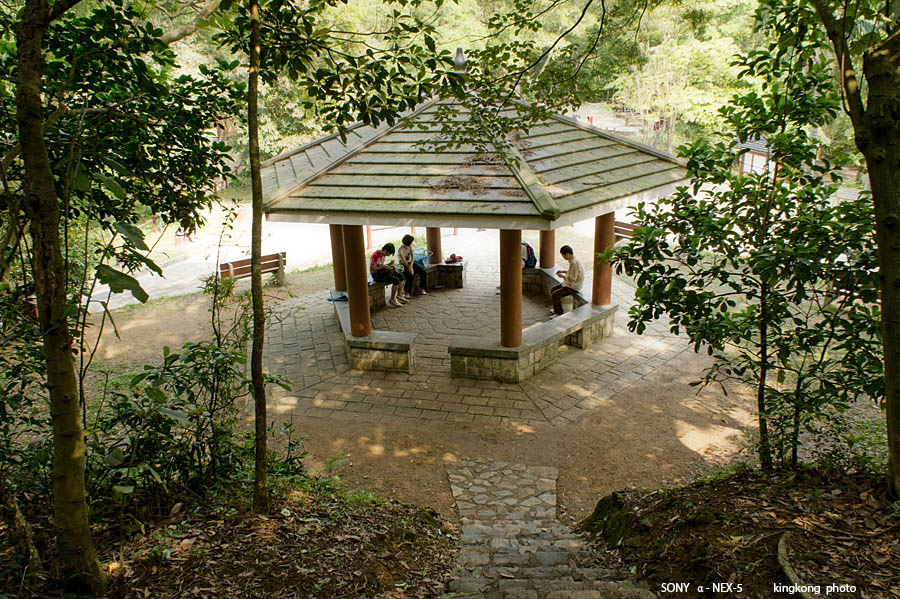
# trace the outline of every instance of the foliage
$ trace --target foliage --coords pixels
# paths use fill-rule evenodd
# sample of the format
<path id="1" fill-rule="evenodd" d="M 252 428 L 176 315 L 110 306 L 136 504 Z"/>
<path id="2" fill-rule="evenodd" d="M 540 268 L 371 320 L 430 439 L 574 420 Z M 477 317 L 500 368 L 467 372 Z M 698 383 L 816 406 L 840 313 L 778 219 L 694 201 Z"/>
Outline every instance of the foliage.
<path id="1" fill-rule="evenodd" d="M 133 222 L 149 213 L 191 229 L 201 222 L 201 211 L 210 205 L 209 182 L 228 175 L 228 147 L 206 135 L 215 117 L 236 112 L 242 97 L 242 86 L 230 80 L 226 71 L 237 65 L 220 63 L 217 69 L 201 65 L 195 75 L 173 75 L 178 66 L 173 52 L 160 38 L 163 32 L 149 22 L 135 9 L 118 0 L 65 15 L 49 27 L 44 44 L 48 57 L 45 79 L 45 137 L 63 212 L 64 257 L 70 277 L 67 284 L 77 306 L 95 274 L 120 292 L 127 289 L 144 301 L 147 296 L 127 273 L 144 267 L 159 270 L 146 256 L 148 249 Z M 7 216 L 2 226 L 24 230 L 28 224 L 20 196 L 24 171 L 13 134 L 0 136 L 0 152 L 6 169 L 0 207 Z M 0 80 L 0 122 L 4 131 L 16 132 L 13 86 L 17 69 L 16 44 L 0 44 L 0 68 L 10 76 Z M 8 15 L 0 30 L 6 42 L 14 26 Z M 103 265 L 114 256 L 119 266 Z M 111 238 L 119 239 L 114 247 Z"/>
<path id="2" fill-rule="evenodd" d="M 222 278 L 216 273 L 213 273 L 201 278 L 201 290 L 204 295 L 209 295 L 213 296 L 215 302 L 220 303 L 219 308 L 223 307 L 226 303 L 233 299 L 235 294 L 236 278 Z"/>
<path id="3" fill-rule="evenodd" d="M 233 431 L 236 414 L 235 400 L 246 393 L 246 381 L 242 367 L 246 358 L 235 349 L 222 348 L 210 343 L 186 343 L 178 354 L 164 347 L 162 364 L 154 367 L 148 366 L 133 378 L 127 393 L 112 392 L 108 408 L 102 409 L 88 436 L 91 461 L 88 468 L 91 500 L 102 504 L 110 490 L 119 496 L 141 492 L 145 504 L 160 506 L 166 498 L 184 490 L 202 495 L 215 483 L 224 479 L 239 466 L 239 457 Z"/>
<path id="4" fill-rule="evenodd" d="M 720 35 L 711 27 L 703 37 L 679 35 L 679 31 L 665 33 L 664 37 L 653 45 L 647 44 L 642 48 L 643 56 L 642 64 L 620 74 L 614 83 L 616 100 L 626 107 L 639 112 L 645 122 L 654 122 L 650 129 L 656 137 L 644 139 L 669 151 L 675 147 L 677 124 L 698 126 L 696 131 L 713 131 L 719 124 L 717 109 L 725 103 L 730 95 L 747 84 L 737 77 L 738 70 L 730 64 L 731 58 L 739 49 L 734 40 Z"/>
<path id="5" fill-rule="evenodd" d="M 35 319 L 29 315 L 28 293 L 21 287 L 5 285 L 0 294 L 0 482 L 11 486 L 13 493 L 27 493 L 42 496 L 48 493 L 51 443 L 46 433 L 50 424 L 46 398 L 42 392 L 43 379 L 42 372 L 43 353 L 39 328 Z"/>
<path id="6" fill-rule="evenodd" d="M 267 84 L 272 85 L 284 74 L 309 98 L 303 103 L 332 128 L 337 128 L 343 136 L 346 127 L 357 120 L 376 125 L 383 122 L 394 123 L 400 113 L 417 105 L 435 88 L 448 80 L 443 68 L 450 64 L 449 52 L 436 52 L 432 28 L 408 9 L 423 6 L 423 0 L 383 3 L 389 14 L 385 30 L 377 31 L 358 28 L 342 32 L 329 17 L 328 10 L 341 4 L 340 0 L 318 0 L 302 7 L 282 0 L 261 3 L 262 47 L 260 59 L 260 77 Z M 235 54 L 248 55 L 250 20 L 247 5 L 235 5 L 236 17 L 214 38 L 223 46 L 227 46 Z"/>
<path id="7" fill-rule="evenodd" d="M 808 135 L 805 128 L 831 120 L 839 104 L 831 81 L 830 64 L 822 59 L 814 43 L 781 46 L 774 41 L 767 50 L 753 51 L 739 60 L 743 75 L 763 79 L 762 91 L 735 97 L 720 113 L 730 127 L 713 146 L 702 141 L 681 148 L 692 183 L 654 206 L 639 205 L 636 216 L 640 226 L 630 244 L 611 253 L 617 270 L 636 277 L 638 288 L 629 327 L 642 333 L 645 323 L 666 313 L 674 333 L 687 333 L 697 351 L 704 349 L 716 358 L 702 384 L 735 380 L 757 387 L 760 431 L 760 460 L 765 468 L 773 462 L 797 461 L 802 431 L 814 431 L 819 419 L 840 412 L 861 396 L 880 401 L 884 394 L 881 358 L 880 312 L 872 211 L 868 198 L 836 204 L 830 200 L 839 179 L 829 161 L 816 161 L 817 142 Z M 771 168 L 764 172 L 739 174 L 732 168 L 741 154 L 734 139 L 767 138 L 771 151 Z"/>

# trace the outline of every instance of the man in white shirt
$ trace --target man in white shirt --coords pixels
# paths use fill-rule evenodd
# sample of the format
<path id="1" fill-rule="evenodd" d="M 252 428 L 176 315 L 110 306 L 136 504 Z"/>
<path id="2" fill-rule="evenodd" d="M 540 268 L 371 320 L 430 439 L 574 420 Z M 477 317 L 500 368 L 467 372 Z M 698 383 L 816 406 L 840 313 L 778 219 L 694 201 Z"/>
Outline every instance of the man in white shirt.
<path id="1" fill-rule="evenodd" d="M 572 248 L 568 245 L 565 245 L 560 248 L 560 253 L 564 260 L 568 261 L 568 269 L 564 270 L 560 270 L 556 272 L 557 276 L 563 277 L 563 281 L 561 285 L 554 286 L 551 291 L 551 297 L 553 304 L 552 314 L 556 315 L 560 315 L 564 313 L 561 303 L 561 298 L 577 293 L 581 289 L 584 278 L 584 268 L 580 260 L 574 256 Z"/>

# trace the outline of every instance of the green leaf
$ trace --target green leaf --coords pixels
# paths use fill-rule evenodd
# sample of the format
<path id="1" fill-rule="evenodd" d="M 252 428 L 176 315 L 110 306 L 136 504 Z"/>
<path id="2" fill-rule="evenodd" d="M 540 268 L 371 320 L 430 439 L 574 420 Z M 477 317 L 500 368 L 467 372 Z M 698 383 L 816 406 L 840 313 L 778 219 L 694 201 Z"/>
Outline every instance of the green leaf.
<path id="1" fill-rule="evenodd" d="M 124 495 L 130 494 L 134 492 L 135 488 L 133 485 L 113 485 L 113 489 L 117 494 Z"/>
<path id="2" fill-rule="evenodd" d="M 122 200 L 126 198 L 127 194 L 124 188 L 113 178 L 107 175 L 97 173 L 96 176 L 101 182 L 105 188 L 115 195 L 118 199 Z"/>
<path id="3" fill-rule="evenodd" d="M 166 398 L 165 394 L 159 389 L 155 387 L 147 387 L 144 391 L 150 398 L 159 403 L 163 403 Z"/>
<path id="4" fill-rule="evenodd" d="M 134 173 L 128 169 L 125 165 L 118 161 L 114 159 L 104 156 L 100 156 L 100 160 L 105 164 L 110 167 L 123 177 L 135 177 Z"/>
<path id="5" fill-rule="evenodd" d="M 103 462 L 108 465 L 112 467 L 116 467 L 122 464 L 125 460 L 124 454 L 120 448 L 115 447 L 104 457 Z"/>
<path id="6" fill-rule="evenodd" d="M 185 412 L 168 408 L 159 408 L 158 412 L 172 419 L 185 426 L 190 426 L 191 424 L 190 420 Z"/>
<path id="7" fill-rule="evenodd" d="M 101 264 L 96 267 L 97 278 L 100 282 L 109 286 L 110 290 L 115 293 L 122 293 L 126 290 L 130 291 L 135 299 L 145 304 L 149 296 L 136 279 L 127 274 L 117 270 L 105 264 Z"/>
<path id="8" fill-rule="evenodd" d="M 144 240 L 144 234 L 138 227 L 131 223 L 125 222 L 116 222 L 113 227 L 117 232 L 130 242 L 136 248 L 143 251 L 150 251 Z"/>
<path id="9" fill-rule="evenodd" d="M 90 178 L 85 170 L 79 166 L 74 176 L 73 186 L 75 190 L 85 192 L 90 189 Z"/>

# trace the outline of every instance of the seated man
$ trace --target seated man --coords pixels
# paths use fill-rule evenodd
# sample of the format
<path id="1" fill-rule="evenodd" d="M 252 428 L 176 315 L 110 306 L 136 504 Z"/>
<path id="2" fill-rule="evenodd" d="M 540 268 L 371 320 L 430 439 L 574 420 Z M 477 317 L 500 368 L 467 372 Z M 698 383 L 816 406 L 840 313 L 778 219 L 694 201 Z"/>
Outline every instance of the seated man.
<path id="1" fill-rule="evenodd" d="M 554 316 L 560 315 L 564 313 L 560 300 L 564 297 L 575 294 L 580 290 L 583 283 L 584 275 L 584 268 L 580 260 L 574 256 L 572 248 L 568 245 L 563 245 L 560 250 L 560 254 L 568 263 L 568 269 L 564 270 L 560 270 L 556 272 L 557 276 L 563 277 L 563 281 L 561 285 L 554 286 L 551 291 L 551 297 L 553 304 L 553 308 L 551 312 Z"/>

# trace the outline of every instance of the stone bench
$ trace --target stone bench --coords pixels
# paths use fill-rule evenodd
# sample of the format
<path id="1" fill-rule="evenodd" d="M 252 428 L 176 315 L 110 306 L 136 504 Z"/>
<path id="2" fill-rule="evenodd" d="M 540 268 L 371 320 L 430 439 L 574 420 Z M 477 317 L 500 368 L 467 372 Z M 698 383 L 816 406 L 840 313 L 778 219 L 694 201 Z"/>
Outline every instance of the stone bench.
<path id="1" fill-rule="evenodd" d="M 351 335 L 349 308 L 348 301 L 332 302 L 345 339 L 345 350 L 351 368 L 358 370 L 379 370 L 412 373 L 414 366 L 414 345 L 416 334 L 399 332 L 373 330 L 368 337 L 355 337 Z M 332 298 L 340 294 L 335 291 L 331 291 Z M 383 290 L 384 284 L 378 283 Z"/>
<path id="2" fill-rule="evenodd" d="M 370 311 L 380 307 L 386 306 L 386 298 L 385 291 L 387 283 L 373 281 L 370 277 L 368 284 L 368 290 Z"/>
<path id="3" fill-rule="evenodd" d="M 499 341 L 471 336 L 457 336 L 452 338 L 448 351 L 451 357 L 451 374 L 456 377 L 495 380 L 510 383 L 522 382 L 557 361 L 561 345 L 569 345 L 583 349 L 589 347 L 594 341 L 612 334 L 616 306 L 594 306 L 579 293 L 573 297 L 574 309 L 551 320 L 534 324 L 524 330 L 522 344 L 515 348 L 503 347 Z M 523 269 L 523 290 L 549 295 L 552 287 L 562 281 L 555 275 L 555 269 Z"/>
<path id="4" fill-rule="evenodd" d="M 425 268 L 428 279 L 428 284 L 430 288 L 463 288 L 465 285 L 465 269 L 466 261 L 450 264 L 444 263 L 430 264 L 426 264 Z M 414 289 L 418 288 L 418 277 L 414 281 Z"/>
<path id="5" fill-rule="evenodd" d="M 470 336 L 458 336 L 453 338 L 448 349 L 451 356 L 451 374 L 458 377 L 493 380 L 517 384 L 556 362 L 561 345 L 569 345 L 584 349 L 590 346 L 595 340 L 608 336 L 612 333 L 614 316 L 617 306 L 594 306 L 588 303 L 547 322 L 537 323 L 523 330 L 522 346 L 514 348 L 504 347 L 496 340 Z"/>

